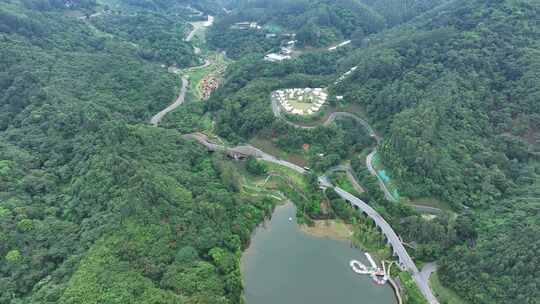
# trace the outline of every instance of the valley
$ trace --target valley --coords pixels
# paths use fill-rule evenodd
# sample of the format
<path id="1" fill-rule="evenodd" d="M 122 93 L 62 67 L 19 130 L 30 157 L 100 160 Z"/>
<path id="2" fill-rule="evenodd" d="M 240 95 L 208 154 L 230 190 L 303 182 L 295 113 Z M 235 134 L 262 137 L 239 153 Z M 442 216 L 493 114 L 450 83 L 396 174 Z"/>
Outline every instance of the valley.
<path id="1" fill-rule="evenodd" d="M 83 303 L 335 303 L 359 302 L 389 304 L 535 304 L 540 295 L 536 278 L 540 196 L 539 92 L 540 8 L 533 0 L 501 1 L 444 0 L 423 1 L 319 0 L 142 0 L 11 0 L 0 3 L 0 286 L 0 304 Z"/>

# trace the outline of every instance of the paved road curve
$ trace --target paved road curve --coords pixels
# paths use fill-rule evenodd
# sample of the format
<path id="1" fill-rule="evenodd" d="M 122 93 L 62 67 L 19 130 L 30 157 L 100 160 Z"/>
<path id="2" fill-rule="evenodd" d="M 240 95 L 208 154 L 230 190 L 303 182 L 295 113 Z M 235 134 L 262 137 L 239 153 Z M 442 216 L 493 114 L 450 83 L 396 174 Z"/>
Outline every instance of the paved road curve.
<path id="1" fill-rule="evenodd" d="M 193 139 L 197 141 L 201 144 L 205 146 L 209 151 L 220 151 L 224 152 L 233 157 L 238 157 L 253 156 L 257 158 L 284 166 L 302 174 L 305 174 L 307 171 L 303 168 L 295 164 L 279 159 L 274 156 L 264 152 L 257 148 L 250 145 L 242 145 L 234 147 L 226 147 L 222 145 L 213 142 L 205 135 L 201 133 L 193 133 L 182 136 L 187 139 Z"/>
<path id="2" fill-rule="evenodd" d="M 376 171 L 373 166 L 372 161 L 373 163 L 373 158 L 377 151 L 375 148 L 366 158 L 366 165 L 371 174 L 377 178 L 380 188 L 383 190 L 386 200 L 393 202 L 397 202 L 397 201 L 391 193 L 382 179 Z"/>
<path id="3" fill-rule="evenodd" d="M 312 126 L 307 126 L 294 123 L 289 121 L 282 117 L 282 112 L 281 114 L 282 109 L 279 103 L 276 99 L 272 97 L 272 109 L 275 117 L 282 118 L 284 122 L 294 127 L 304 129 L 313 129 L 321 125 L 329 125 L 337 119 L 347 117 L 345 118 L 350 118 L 355 120 L 363 126 L 368 132 L 370 136 L 376 139 L 377 143 L 380 143 L 381 139 L 375 132 L 366 120 L 363 119 L 352 113 L 346 112 L 335 112 L 331 113 L 327 119 L 323 123 Z"/>
<path id="4" fill-rule="evenodd" d="M 328 125 L 335 121 L 336 119 L 345 117 L 350 118 L 355 120 L 363 126 L 368 132 L 370 136 L 375 138 L 379 145 L 382 139 L 378 136 L 368 122 L 354 114 L 346 112 L 334 112 L 321 125 Z M 393 196 L 383 181 L 377 173 L 372 164 L 373 157 L 377 151 L 375 148 L 366 158 L 366 164 L 370 173 L 378 179 L 379 185 L 383 191 L 386 199 L 392 202 L 396 202 L 397 201 Z M 276 117 L 281 118 L 288 124 L 294 127 L 304 129 L 312 129 L 318 126 L 305 126 L 293 123 L 287 120 L 282 117 L 281 112 L 281 107 L 276 99 L 272 97 L 272 108 L 273 112 Z"/>
<path id="5" fill-rule="evenodd" d="M 358 198 L 338 187 L 334 187 L 334 189 L 339 196 L 360 209 L 369 217 L 374 220 L 375 224 L 380 228 L 393 248 L 394 254 L 398 256 L 400 265 L 403 269 L 411 271 L 412 273 L 419 272 L 415 264 L 409 256 L 400 239 L 388 223 L 384 219 L 381 215 L 370 206 Z"/>
<path id="6" fill-rule="evenodd" d="M 169 106 L 158 113 L 151 118 L 150 123 L 155 126 L 157 126 L 160 122 L 163 117 L 168 113 L 172 111 L 182 104 L 185 100 L 185 97 L 188 85 L 188 81 L 186 78 L 182 78 L 182 86 L 179 94 L 175 102 L 170 105 Z"/>
<path id="7" fill-rule="evenodd" d="M 183 76 L 182 81 L 182 86 L 180 92 L 176 101 L 152 117 L 150 121 L 151 125 L 157 126 L 165 115 L 172 111 L 182 104 L 185 100 L 185 96 L 187 91 L 187 88 L 189 83 L 187 78 Z M 208 21 L 202 22 L 198 22 L 195 24 L 193 24 L 193 28 L 192 30 L 184 40 L 190 42 L 194 36 L 196 32 L 199 28 L 211 26 L 213 24 L 214 18 L 213 16 L 208 16 Z M 205 60 L 205 63 L 201 66 L 197 66 L 189 69 L 197 69 L 207 67 L 212 63 L 208 60 Z"/>
<path id="8" fill-rule="evenodd" d="M 325 175 L 319 178 L 320 186 L 329 187 L 333 187 L 336 192 L 341 197 L 359 208 L 371 218 L 372 218 L 385 235 L 392 246 L 395 254 L 399 257 L 399 260 L 402 267 L 410 271 L 415 282 L 424 296 L 430 304 L 438 304 L 439 302 L 433 294 L 429 286 L 428 281 L 429 276 L 424 273 L 420 273 L 418 269 L 410 257 L 399 238 L 388 223 L 372 208 L 361 200 L 349 193 L 338 187 L 334 187 Z M 335 112 L 322 124 L 326 125 L 329 124 L 339 117 L 347 117 L 355 119 L 367 129 L 370 135 L 376 138 L 378 145 L 381 140 L 376 134 L 367 121 L 364 120 L 351 113 Z M 366 164 L 371 174 L 377 177 L 380 187 L 383 191 L 387 200 L 395 202 L 396 200 L 386 186 L 373 167 L 372 163 L 373 157 L 377 151 L 375 148 L 368 156 L 366 160 Z M 281 107 L 276 100 L 272 97 L 272 108 L 275 116 L 281 119 Z M 306 129 L 314 128 L 317 126 L 304 126 L 295 124 L 284 119 L 285 122 L 295 127 Z M 432 267 L 426 270 L 434 271 Z"/>
<path id="9" fill-rule="evenodd" d="M 425 263 L 420 272 L 420 277 L 427 282 L 429 282 L 429 279 L 432 273 L 437 271 L 438 265 L 437 267 L 437 263 L 433 262 L 429 263 Z"/>

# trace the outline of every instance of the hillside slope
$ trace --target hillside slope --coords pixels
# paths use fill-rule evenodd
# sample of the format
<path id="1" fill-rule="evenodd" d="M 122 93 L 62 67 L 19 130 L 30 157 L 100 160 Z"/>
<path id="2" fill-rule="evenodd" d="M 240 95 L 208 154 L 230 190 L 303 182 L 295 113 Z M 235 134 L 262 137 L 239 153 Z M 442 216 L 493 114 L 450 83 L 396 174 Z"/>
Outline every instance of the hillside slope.
<path id="1" fill-rule="evenodd" d="M 77 7 L 47 6 L 48 1 L 14 1 L 0 2 L 0 303 L 138 303 L 239 303 L 242 289 L 239 266 L 239 253 L 249 240 L 252 230 L 272 208 L 272 201 L 241 197 L 230 175 L 234 168 L 220 158 L 211 158 L 203 147 L 181 139 L 177 132 L 151 127 L 147 120 L 176 97 L 180 79 L 160 67 L 160 63 L 140 57 L 136 47 L 124 40 L 105 36 L 76 14 Z"/>
<path id="2" fill-rule="evenodd" d="M 433 196 L 449 203 L 458 209 L 468 206 L 469 225 L 457 229 L 472 240 L 450 252 L 443 260 L 441 279 L 472 303 L 538 303 L 540 292 L 538 285 L 538 259 L 534 253 L 540 244 L 538 216 L 540 201 L 537 191 L 539 175 L 540 75 L 540 4 L 535 1 L 470 1 L 458 0 L 429 12 L 410 23 L 376 37 L 366 46 L 340 63 L 345 66 L 358 66 L 357 71 L 336 89 L 346 93 L 346 98 L 353 100 L 366 108 L 372 121 L 385 131 L 387 139 L 381 150 L 386 167 L 398 182 L 401 194 L 414 198 Z"/>
<path id="3" fill-rule="evenodd" d="M 208 109 L 215 113 L 221 136 L 240 141 L 257 136 L 268 138 L 279 147 L 289 152 L 301 153 L 302 144 L 308 143 L 314 152 L 307 152 L 312 169 L 323 169 L 344 159 L 352 149 L 344 144 L 347 137 L 336 128 L 319 128 L 315 131 L 298 131 L 273 118 L 268 97 L 272 90 L 283 88 L 329 86 L 332 94 L 344 95 L 344 100 L 363 110 L 368 119 L 384 139 L 379 151 L 387 173 L 391 176 L 401 195 L 414 203 L 418 200 L 441 201 L 457 213 L 457 217 L 440 217 L 431 221 L 403 212 L 404 205 L 392 206 L 376 195 L 371 197 L 371 203 L 386 208 L 386 215 L 404 239 L 416 243 L 415 258 L 423 260 L 440 260 L 442 282 L 472 303 L 539 303 L 538 258 L 534 255 L 538 246 L 540 199 L 537 192 L 540 172 L 540 26 L 540 3 L 528 0 L 507 0 L 487 1 L 455 0 L 445 2 L 414 17 L 401 25 L 369 35 L 360 43 L 333 53 L 322 50 L 307 52 L 281 64 L 264 63 L 257 56 L 245 57 L 232 67 L 224 85 L 209 102 Z M 335 86 L 334 81 L 355 65 L 356 70 Z M 364 164 L 354 160 L 353 165 L 362 175 Z M 315 152 L 326 155 L 322 161 L 317 159 Z"/>

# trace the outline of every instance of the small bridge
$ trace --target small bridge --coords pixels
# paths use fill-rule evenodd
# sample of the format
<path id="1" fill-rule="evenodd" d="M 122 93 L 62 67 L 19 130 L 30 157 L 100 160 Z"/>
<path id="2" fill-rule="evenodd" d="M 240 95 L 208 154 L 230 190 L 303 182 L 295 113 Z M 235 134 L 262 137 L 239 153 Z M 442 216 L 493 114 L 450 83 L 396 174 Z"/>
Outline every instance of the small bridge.
<path id="1" fill-rule="evenodd" d="M 184 135 L 183 134 L 183 138 L 188 139 L 193 139 L 197 141 L 208 149 L 208 151 L 213 152 L 218 151 L 223 152 L 235 160 L 244 159 L 250 156 L 261 158 L 266 154 L 258 149 L 252 146 L 248 145 L 244 145 L 233 147 L 227 147 L 223 145 L 217 144 L 211 141 L 205 134 L 201 133 L 193 133 Z"/>

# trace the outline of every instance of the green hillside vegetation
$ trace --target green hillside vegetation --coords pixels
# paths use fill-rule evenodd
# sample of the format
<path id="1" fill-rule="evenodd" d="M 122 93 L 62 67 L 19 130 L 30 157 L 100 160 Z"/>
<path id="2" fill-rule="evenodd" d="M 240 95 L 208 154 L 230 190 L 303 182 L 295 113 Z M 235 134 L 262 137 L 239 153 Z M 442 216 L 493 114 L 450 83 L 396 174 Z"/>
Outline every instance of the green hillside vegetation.
<path id="1" fill-rule="evenodd" d="M 472 304 L 539 304 L 540 294 L 540 237 L 540 3 L 535 0 L 366 0 L 310 1 L 176 0 L 80 0 L 67 6 L 64 0 L 5 0 L 0 5 L 0 303 L 241 303 L 242 286 L 239 258 L 257 224 L 270 215 L 275 201 L 263 195 L 281 193 L 297 203 L 299 222 L 338 217 L 355 225 L 355 242 L 385 256 L 384 240 L 374 227 L 332 191 L 318 192 L 317 175 L 347 159 L 365 191 L 358 196 L 376 209 L 411 247 L 410 253 L 417 262 L 438 261 L 437 289 L 448 297 Z M 377 149 L 384 167 L 403 200 L 437 200 L 452 210 L 427 219 L 405 204 L 386 201 L 375 177 L 366 169 L 365 156 L 377 145 L 357 121 L 346 119 L 312 129 L 298 129 L 273 116 L 270 95 L 273 90 L 300 87 L 328 87 L 331 96 L 344 95 L 343 102 L 330 99 L 332 108 L 351 108 L 367 119 L 383 140 Z M 196 103 L 191 91 L 187 104 L 166 116 L 161 129 L 149 126 L 148 119 L 176 98 L 181 78 L 166 71 L 160 64 L 188 66 L 200 63 L 191 44 L 182 41 L 191 20 L 204 18 L 207 13 L 216 15 L 216 24 L 206 35 L 212 48 L 226 51 L 231 62 L 218 89 L 205 103 Z M 213 132 L 232 145 L 261 139 L 284 155 L 301 155 L 312 169 L 305 177 L 291 172 L 288 168 L 251 159 L 245 165 L 234 165 L 220 154 L 211 155 L 197 143 L 184 140 L 179 134 L 203 130 Z M 266 38 L 266 30 L 233 30 L 230 25 L 243 21 L 255 21 L 276 31 L 295 32 L 300 46 L 310 50 L 282 63 L 264 62 L 261 55 L 279 46 L 281 39 Z M 409 303 L 423 302 L 408 273 L 400 273 Z M 263 179 L 265 171 L 279 174 L 269 182 L 276 186 L 263 191 L 245 178 Z M 352 45 L 329 52 L 323 47 L 351 38 Z M 356 66 L 354 73 L 335 84 L 340 75 Z M 187 6 L 204 12 L 200 16 Z M 103 12 L 90 18 L 77 17 Z M 222 9 L 224 5 L 233 11 L 229 14 Z"/>
<path id="2" fill-rule="evenodd" d="M 175 65 L 182 67 L 190 66 L 199 64 L 198 59 L 191 44 L 183 41 L 183 38 L 190 29 L 185 20 L 180 19 L 176 16 L 168 16 L 157 13 L 140 12 L 133 16 L 129 15 L 121 15 L 107 14 L 101 17 L 92 18 L 92 23 L 101 31 L 109 33 L 118 38 L 126 40 L 137 46 L 137 54 L 142 58 L 148 60 L 153 60 L 164 63 L 168 66 Z"/>
<path id="3" fill-rule="evenodd" d="M 372 44 L 347 58 L 342 64 L 360 67 L 338 90 L 346 91 L 346 99 L 360 101 L 379 130 L 383 130 L 386 138 L 381 150 L 384 161 L 403 196 L 415 197 L 430 194 L 460 209 L 466 206 L 470 208 L 459 222 L 457 233 L 469 241 L 444 255 L 440 277 L 442 281 L 471 303 L 534 303 L 539 298 L 537 258 L 534 253 L 540 244 L 537 237 L 539 230 L 537 214 L 540 200 L 532 189 L 537 189 L 539 152 L 538 129 L 540 115 L 539 98 L 540 79 L 539 42 L 540 29 L 535 21 L 540 15 L 538 3 L 530 1 L 456 1 L 442 8 L 431 11 L 408 26 L 391 31 L 372 40 Z"/>
<path id="4" fill-rule="evenodd" d="M 237 0 L 97 0 L 98 3 L 111 9 L 126 12 L 164 12 L 171 13 L 171 12 L 190 15 L 194 19 L 199 19 L 203 16 L 198 13 L 203 12 L 213 14 L 223 13 L 222 7 L 236 1 Z"/>
<path id="5" fill-rule="evenodd" d="M 397 25 L 410 20 L 426 12 L 443 4 L 450 2 L 449 0 L 361 0 L 361 2 L 367 5 L 384 17 L 386 24 L 390 27 Z"/>
<path id="6" fill-rule="evenodd" d="M 234 58 L 253 53 L 263 53 L 279 46 L 280 41 L 279 35 L 297 33 L 296 38 L 299 46 L 324 47 L 336 42 L 340 42 L 354 35 L 361 36 L 379 31 L 385 27 L 384 18 L 362 3 L 354 0 L 325 0 L 309 1 L 305 0 L 289 1 L 283 0 L 267 1 L 262 0 L 258 1 L 246 1 L 232 14 L 220 19 L 209 33 L 209 43 L 214 47 L 227 50 L 228 54 Z M 256 21 L 261 25 L 278 27 L 282 29 L 277 38 L 267 38 L 265 30 L 250 29 L 246 30 L 239 30 L 232 27 L 236 22 Z"/>
<path id="7" fill-rule="evenodd" d="M 330 91 L 345 95 L 345 102 L 353 102 L 365 109 L 368 118 L 385 139 L 379 149 L 385 168 L 396 184 L 401 196 L 413 199 L 431 196 L 452 206 L 459 216 L 439 216 L 434 220 L 426 220 L 388 204 L 367 172 L 357 172 L 365 181 L 368 192 L 366 199 L 377 205 L 402 236 L 418 245 L 413 254 L 420 260 L 442 259 L 440 281 L 470 303 L 535 303 L 539 296 L 535 251 L 538 246 L 538 196 L 535 191 L 539 174 L 540 76 L 540 51 L 539 4 L 534 1 L 479 1 L 455 0 L 434 8 L 395 28 L 371 35 L 361 47 L 331 53 L 325 52 L 313 53 L 279 64 L 267 64 L 246 57 L 230 70 L 226 83 L 207 108 L 215 112 L 221 136 L 249 138 L 258 133 L 283 136 L 283 150 L 299 146 L 294 140 L 300 134 L 301 143 L 310 132 L 290 128 L 273 119 L 268 94 L 276 88 L 330 86 Z M 354 66 L 359 66 L 355 72 L 338 85 L 331 85 L 338 75 Z M 340 136 L 332 136 L 327 143 L 319 137 L 315 141 L 326 147 L 341 147 Z M 329 64 L 338 69 L 313 70 Z M 391 16 L 390 12 L 381 10 L 380 15 Z M 325 64 L 313 63 L 314 57 Z M 365 167 L 361 161 L 356 168 Z"/>
<path id="8" fill-rule="evenodd" d="M 242 289 L 239 267 L 239 251 L 248 244 L 252 230 L 272 209 L 272 201 L 244 197 L 229 174 L 233 167 L 218 157 L 211 157 L 199 144 L 183 141 L 177 132 L 146 126 L 149 117 L 167 105 L 177 94 L 179 79 L 151 62 L 141 59 L 126 42 L 96 36 L 85 22 L 65 15 L 63 9 L 55 8 L 41 12 L 29 9 L 16 0 L 0 4 L 0 49 L 0 98 L 1 102 L 0 135 L 0 303 L 239 303 Z"/>
<path id="9" fill-rule="evenodd" d="M 271 50 L 277 50 L 282 39 L 281 34 L 296 34 L 297 46 L 311 48 L 324 48 L 348 39 L 352 40 L 354 45 L 359 46 L 364 44 L 368 36 L 390 27 L 396 26 L 448 1 L 448 0 L 321 0 L 314 1 L 302 0 L 276 0 L 270 1 L 262 0 L 250 1 L 240 0 L 232 14 L 220 18 L 209 34 L 209 42 L 212 47 L 226 50 L 230 57 L 237 58 L 253 53 L 265 53 Z M 233 25 L 239 22 L 257 22 L 263 29 L 248 29 L 240 30 Z M 267 37 L 266 34 L 276 34 L 276 37 Z"/>

